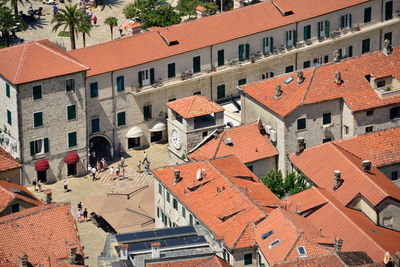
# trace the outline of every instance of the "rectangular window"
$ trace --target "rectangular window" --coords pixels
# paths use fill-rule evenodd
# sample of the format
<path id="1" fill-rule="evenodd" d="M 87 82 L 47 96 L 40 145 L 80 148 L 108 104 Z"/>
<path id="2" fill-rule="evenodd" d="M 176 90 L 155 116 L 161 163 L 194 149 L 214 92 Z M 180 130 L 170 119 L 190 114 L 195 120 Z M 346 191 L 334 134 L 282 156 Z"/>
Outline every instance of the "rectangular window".
<path id="1" fill-rule="evenodd" d="M 75 86 L 74 79 L 68 79 L 65 81 L 66 91 L 67 92 L 75 92 Z"/>
<path id="2" fill-rule="evenodd" d="M 240 44 L 238 48 L 239 52 L 239 61 L 249 60 L 250 56 L 250 45 L 248 44 Z"/>
<path id="3" fill-rule="evenodd" d="M 138 82 L 140 87 L 149 85 L 155 83 L 155 72 L 154 68 L 152 68 L 148 69 L 142 70 L 138 72 Z"/>
<path id="4" fill-rule="evenodd" d="M 201 91 L 196 91 L 192 94 L 195 95 L 201 95 Z"/>
<path id="5" fill-rule="evenodd" d="M 169 204 L 170 202 L 170 194 L 167 190 L 166 195 L 166 200 Z"/>
<path id="6" fill-rule="evenodd" d="M 305 26 L 304 27 L 304 41 L 306 41 L 310 39 L 311 37 L 311 25 L 307 25 Z"/>
<path id="7" fill-rule="evenodd" d="M 69 148 L 77 146 L 77 133 L 75 132 L 70 132 L 72 133 L 68 133 L 68 146 Z"/>
<path id="8" fill-rule="evenodd" d="M 330 24 L 328 20 L 324 21 L 318 22 L 318 26 L 317 33 L 318 38 L 320 39 L 325 37 L 325 38 L 329 37 L 330 29 Z"/>
<path id="9" fill-rule="evenodd" d="M 7 121 L 9 125 L 12 125 L 12 114 L 10 110 L 7 110 Z"/>
<path id="10" fill-rule="evenodd" d="M 19 203 L 15 203 L 11 205 L 11 213 L 15 213 L 20 211 L 20 208 Z"/>
<path id="11" fill-rule="evenodd" d="M 310 67 L 311 63 L 310 65 L 310 61 L 307 61 L 303 62 L 303 68 L 307 68 Z"/>
<path id="12" fill-rule="evenodd" d="M 33 114 L 34 120 L 34 127 L 39 127 L 43 125 L 43 114 L 42 112 L 38 112 Z"/>
<path id="13" fill-rule="evenodd" d="M 391 174 L 391 180 L 394 181 L 394 180 L 398 180 L 398 171 L 393 171 Z"/>
<path id="14" fill-rule="evenodd" d="M 273 37 L 267 37 L 263 38 L 263 46 L 262 44 L 263 49 L 263 53 L 266 54 L 273 53 L 273 48 L 274 50 L 273 43 Z"/>
<path id="15" fill-rule="evenodd" d="M 117 86 L 117 91 L 124 91 L 125 87 L 124 89 L 124 76 L 119 76 L 116 78 Z"/>
<path id="16" fill-rule="evenodd" d="M 385 33 L 384 36 L 384 40 L 390 40 L 388 41 L 392 42 L 392 32 L 387 32 L 389 33 Z"/>
<path id="17" fill-rule="evenodd" d="M 192 225 L 193 225 L 193 217 L 190 213 L 189 218 L 189 224 Z"/>
<path id="18" fill-rule="evenodd" d="M 329 137 L 330 138 L 327 138 L 323 139 L 323 143 L 329 142 L 333 139 Z"/>
<path id="19" fill-rule="evenodd" d="M 348 48 L 348 57 L 352 57 L 353 55 L 353 46 L 350 45 Z"/>
<path id="20" fill-rule="evenodd" d="M 151 105 L 147 105 L 143 107 L 143 111 L 144 119 L 145 121 L 153 119 L 152 118 L 152 107 Z"/>
<path id="21" fill-rule="evenodd" d="M 172 98 L 168 99 L 168 102 L 171 102 L 176 100 L 176 98 Z"/>
<path id="22" fill-rule="evenodd" d="M 193 73 L 197 73 L 201 71 L 201 60 L 200 56 L 195 56 L 197 57 L 193 57 Z"/>
<path id="23" fill-rule="evenodd" d="M 225 59 L 224 58 L 224 49 L 220 49 L 222 50 L 218 50 L 217 55 L 217 62 L 218 66 L 223 66 L 224 64 Z"/>
<path id="24" fill-rule="evenodd" d="M 217 87 L 217 99 L 225 98 L 225 84 L 223 84 L 218 86 Z"/>
<path id="25" fill-rule="evenodd" d="M 126 123 L 125 112 L 121 112 L 117 113 L 117 126 L 124 126 Z"/>
<path id="26" fill-rule="evenodd" d="M 294 30 L 290 30 L 285 32 L 285 39 L 286 47 L 292 47 L 296 45 L 296 31 Z"/>
<path id="27" fill-rule="evenodd" d="M 159 191 L 159 193 L 161 196 L 163 192 L 162 188 L 162 186 L 160 183 L 159 185 L 159 189 L 158 187 Z"/>
<path id="28" fill-rule="evenodd" d="M 306 118 L 300 118 L 302 119 L 298 119 L 297 122 L 297 130 L 301 130 L 306 129 Z"/>
<path id="29" fill-rule="evenodd" d="M 326 55 L 324 57 L 324 63 L 328 63 L 329 59 L 329 57 L 330 56 Z"/>
<path id="30" fill-rule="evenodd" d="M 161 208 L 157 207 L 157 218 L 160 218 L 160 209 Z"/>
<path id="31" fill-rule="evenodd" d="M 400 117 L 400 107 L 397 107 L 390 109 L 390 119 L 395 119 Z"/>
<path id="32" fill-rule="evenodd" d="M 168 78 L 172 78 L 176 76 L 175 63 L 169 63 L 168 66 Z"/>
<path id="33" fill-rule="evenodd" d="M 98 83 L 96 82 L 92 83 L 90 83 L 90 97 L 93 98 L 98 97 Z"/>
<path id="34" fill-rule="evenodd" d="M 369 38 L 367 39 L 362 40 L 362 53 L 365 53 L 370 52 L 370 40 Z"/>
<path id="35" fill-rule="evenodd" d="M 91 133 L 96 133 L 100 131 L 100 118 L 95 118 L 91 120 Z"/>
<path id="36" fill-rule="evenodd" d="M 331 123 L 331 113 L 324 113 L 323 116 L 323 125 L 326 125 Z"/>
<path id="37" fill-rule="evenodd" d="M 288 66 L 286 66 L 285 71 L 285 73 L 288 73 L 293 72 L 294 68 L 294 66 L 292 65 Z"/>
<path id="38" fill-rule="evenodd" d="M 267 72 L 264 74 L 262 74 L 261 78 L 264 79 L 266 79 L 274 77 L 274 73 L 272 72 Z"/>
<path id="39" fill-rule="evenodd" d="M 10 86 L 7 82 L 6 84 L 6 95 L 9 99 L 10 97 Z"/>
<path id="40" fill-rule="evenodd" d="M 342 29 L 347 28 L 351 28 L 352 24 L 352 14 L 347 14 L 342 16 L 341 16 L 340 20 L 340 24 Z"/>
<path id="41" fill-rule="evenodd" d="M 48 138 L 43 138 L 45 139 L 41 139 L 33 141 L 30 142 L 30 148 L 31 156 L 33 156 L 37 154 L 41 154 L 49 152 L 49 142 Z"/>
<path id="42" fill-rule="evenodd" d="M 241 85 L 243 85 L 247 83 L 247 82 L 246 78 L 242 79 L 241 78 L 238 82 L 239 87 Z"/>
<path id="43" fill-rule="evenodd" d="M 67 120 L 71 120 L 76 119 L 76 105 L 69 105 L 71 106 L 67 106 Z"/>
<path id="44" fill-rule="evenodd" d="M 365 128 L 365 132 L 368 133 L 373 131 L 373 126 L 369 126 Z"/>
<path id="45" fill-rule="evenodd" d="M 374 112 L 374 110 L 372 109 L 366 111 L 366 116 L 372 116 Z"/>
<path id="46" fill-rule="evenodd" d="M 345 125 L 344 126 L 344 133 L 345 135 L 349 134 L 349 127 Z"/>
<path id="47" fill-rule="evenodd" d="M 250 253 L 248 254 L 244 254 L 244 265 L 251 265 L 252 263 L 252 254 Z"/>
<path id="48" fill-rule="evenodd" d="M 36 85 L 38 86 L 33 86 L 33 100 L 41 99 L 42 97 L 42 90 L 41 85 Z"/>
<path id="49" fill-rule="evenodd" d="M 181 211 L 182 217 L 186 219 L 186 208 L 182 206 L 182 213 Z"/>
<path id="50" fill-rule="evenodd" d="M 176 210 L 178 210 L 178 203 L 176 199 L 174 197 L 173 200 L 173 208 Z"/>
<path id="51" fill-rule="evenodd" d="M 366 7 L 368 8 L 364 8 L 364 23 L 367 23 L 371 21 L 371 14 L 372 8 L 370 7 Z"/>
<path id="52" fill-rule="evenodd" d="M 385 4 L 385 20 L 389 20 L 393 18 L 393 1 L 387 1 Z"/>

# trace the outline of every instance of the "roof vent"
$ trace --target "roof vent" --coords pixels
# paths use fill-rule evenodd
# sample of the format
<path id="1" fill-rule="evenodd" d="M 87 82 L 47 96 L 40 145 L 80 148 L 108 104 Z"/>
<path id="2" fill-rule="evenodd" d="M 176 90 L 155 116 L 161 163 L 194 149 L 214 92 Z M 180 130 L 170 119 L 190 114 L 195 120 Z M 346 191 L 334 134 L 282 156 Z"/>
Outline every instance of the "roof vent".
<path id="1" fill-rule="evenodd" d="M 334 185 L 333 190 L 336 191 L 342 184 L 344 180 L 341 177 L 341 171 L 339 170 L 334 170 Z"/>
<path id="2" fill-rule="evenodd" d="M 338 71 L 336 71 L 335 74 L 334 79 L 335 83 L 339 85 L 343 83 L 343 81 L 341 77 L 341 73 Z"/>
<path id="3" fill-rule="evenodd" d="M 298 85 L 302 83 L 303 83 L 304 79 L 305 79 L 304 76 L 303 72 L 302 71 L 298 71 L 297 74 L 297 80 L 296 84 L 298 84 Z"/>
<path id="4" fill-rule="evenodd" d="M 341 251 L 343 244 L 343 240 L 341 239 L 337 240 L 335 242 L 335 251 L 337 252 L 341 252 Z"/>
<path id="5" fill-rule="evenodd" d="M 340 62 L 341 58 L 341 54 L 339 50 L 335 50 L 333 54 L 333 61 L 336 62 Z"/>
<path id="6" fill-rule="evenodd" d="M 386 56 L 390 55 L 393 51 L 393 49 L 391 45 L 391 41 L 387 39 L 384 40 L 383 48 L 383 52 Z"/>
<path id="7" fill-rule="evenodd" d="M 297 151 L 295 152 L 300 153 L 303 151 L 304 151 L 305 147 L 305 142 L 304 138 L 300 137 L 297 140 Z"/>
<path id="8" fill-rule="evenodd" d="M 371 170 L 371 161 L 369 160 L 363 160 L 362 163 L 362 170 L 367 172 Z"/>
<path id="9" fill-rule="evenodd" d="M 275 89 L 275 98 L 277 98 L 281 96 L 282 95 L 282 91 L 281 86 L 280 84 L 276 84 Z"/>
<path id="10" fill-rule="evenodd" d="M 234 146 L 233 145 L 232 139 L 228 137 L 229 138 L 225 138 L 224 141 L 225 144 L 230 146 Z"/>
<path id="11" fill-rule="evenodd" d="M 174 184 L 176 184 L 183 179 L 180 177 L 180 170 L 174 170 L 174 177 L 175 181 L 174 179 Z"/>

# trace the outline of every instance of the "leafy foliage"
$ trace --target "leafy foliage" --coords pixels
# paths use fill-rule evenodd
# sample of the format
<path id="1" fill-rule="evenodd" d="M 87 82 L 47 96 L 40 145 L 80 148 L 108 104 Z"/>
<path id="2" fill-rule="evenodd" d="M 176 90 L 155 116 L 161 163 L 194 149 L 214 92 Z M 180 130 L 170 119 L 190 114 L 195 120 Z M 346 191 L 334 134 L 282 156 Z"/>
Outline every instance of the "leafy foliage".
<path id="1" fill-rule="evenodd" d="M 8 46 L 11 44 L 11 37 L 13 33 L 14 29 L 14 26 L 18 23 L 20 24 L 21 30 L 24 26 L 24 23 L 20 17 L 15 15 L 10 8 L 9 8 L 5 6 L 0 6 L 0 33 L 4 40 L 3 40 L 5 45 Z"/>
<path id="2" fill-rule="evenodd" d="M 116 17 L 107 17 L 104 22 L 104 23 L 110 27 L 111 35 L 111 40 L 113 40 L 113 28 L 117 26 L 118 25 L 118 21 Z"/>
<path id="3" fill-rule="evenodd" d="M 262 181 L 277 197 L 282 198 L 288 195 L 292 195 L 302 191 L 310 187 L 311 183 L 304 174 L 299 174 L 295 172 L 291 172 L 286 174 L 286 179 L 283 179 L 282 172 L 275 170 L 271 170 L 266 176 L 261 179 Z"/>
<path id="4" fill-rule="evenodd" d="M 13 6 L 14 11 L 14 15 L 19 16 L 18 5 L 18 3 L 21 3 L 23 5 L 26 3 L 24 2 L 31 3 L 29 0 L 10 0 L 11 4 L 12 8 Z"/>
<path id="5" fill-rule="evenodd" d="M 77 28 L 77 32 L 78 32 L 82 33 L 83 45 L 83 47 L 86 47 L 86 35 L 90 36 L 91 31 L 93 26 L 91 23 L 91 20 L 89 16 L 85 15 L 83 15 L 80 22 L 78 23 Z"/>
<path id="6" fill-rule="evenodd" d="M 195 9 L 197 6 L 201 6 L 205 8 L 206 8 L 206 14 L 208 15 L 212 15 L 217 13 L 218 11 L 218 6 L 212 1 L 209 2 L 196 0 L 179 0 L 178 4 L 176 8 L 182 15 L 188 15 L 189 17 L 193 15 L 193 16 L 197 14 Z"/>

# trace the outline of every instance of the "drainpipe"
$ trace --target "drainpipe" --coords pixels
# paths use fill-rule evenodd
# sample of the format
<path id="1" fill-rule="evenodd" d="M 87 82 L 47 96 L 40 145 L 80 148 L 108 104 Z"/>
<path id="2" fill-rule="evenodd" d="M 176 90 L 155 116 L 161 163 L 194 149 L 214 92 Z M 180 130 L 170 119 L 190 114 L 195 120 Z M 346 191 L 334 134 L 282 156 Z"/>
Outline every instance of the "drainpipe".
<path id="1" fill-rule="evenodd" d="M 112 122 L 112 144 L 114 151 L 115 149 L 115 126 L 116 108 L 115 90 L 114 85 L 114 71 L 112 71 L 111 74 L 111 79 L 112 103 L 112 117 L 113 115 Z M 115 153 L 114 154 L 115 156 Z"/>
<path id="2" fill-rule="evenodd" d="M 86 139 L 85 153 L 84 166 L 83 164 L 84 170 L 86 170 L 89 162 L 88 156 L 89 150 L 89 129 L 88 124 L 89 120 L 88 115 L 88 105 L 87 94 L 87 90 L 85 89 L 89 88 L 90 91 L 90 87 L 91 86 L 87 87 L 87 71 L 85 71 L 84 74 L 83 81 L 84 79 L 85 93 L 85 113 L 86 119 L 85 123 Z"/>
<path id="3" fill-rule="evenodd" d="M 296 46 L 295 49 L 296 53 L 295 54 L 295 62 L 294 71 L 298 70 L 297 69 L 298 63 L 298 56 L 297 47 L 297 43 L 294 45 Z M 298 42 L 299 38 L 298 40 L 298 23 L 297 21 L 295 25 L 296 38 L 296 42 Z"/>
<path id="4" fill-rule="evenodd" d="M 210 94 L 212 101 L 213 99 L 213 82 L 212 84 L 213 79 L 213 75 L 211 73 L 210 76 L 210 92 L 211 96 Z M 213 55 L 212 57 L 213 53 L 212 54 L 213 50 L 213 47 L 211 44 L 210 49 L 210 66 L 212 70 L 213 68 Z"/>
<path id="5" fill-rule="evenodd" d="M 384 0 L 381 0 L 381 22 L 385 21 L 384 20 Z"/>
<path id="6" fill-rule="evenodd" d="M 21 124 L 22 120 L 21 115 L 22 114 L 21 109 L 21 102 L 19 96 L 19 87 L 17 84 L 16 89 L 16 94 L 17 108 L 17 112 L 18 124 L 17 122 L 18 128 L 18 136 L 19 150 L 19 154 L 20 162 L 22 163 L 22 167 L 21 167 L 19 172 L 20 174 L 20 183 L 23 187 L 24 183 L 23 175 L 24 161 L 23 153 L 24 149 L 23 142 L 23 137 Z"/>

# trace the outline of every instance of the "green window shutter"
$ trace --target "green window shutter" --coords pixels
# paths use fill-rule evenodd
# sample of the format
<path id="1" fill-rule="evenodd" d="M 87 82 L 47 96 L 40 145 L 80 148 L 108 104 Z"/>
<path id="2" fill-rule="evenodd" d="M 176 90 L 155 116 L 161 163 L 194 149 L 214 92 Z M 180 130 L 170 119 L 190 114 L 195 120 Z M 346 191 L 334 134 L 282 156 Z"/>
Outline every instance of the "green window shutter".
<path id="1" fill-rule="evenodd" d="M 94 118 L 96 119 L 92 119 L 91 122 L 91 129 L 92 131 L 90 132 L 95 133 L 100 131 L 100 119 L 98 118 Z"/>
<path id="2" fill-rule="evenodd" d="M 348 57 L 352 57 L 353 55 L 353 46 L 349 46 L 348 49 Z"/>
<path id="3" fill-rule="evenodd" d="M 393 18 L 393 1 L 387 1 L 385 4 L 385 20 L 389 20 Z"/>
<path id="4" fill-rule="evenodd" d="M 244 59 L 244 46 L 245 45 L 241 44 L 239 46 L 239 61 L 243 61 Z"/>
<path id="5" fill-rule="evenodd" d="M 201 69 L 200 64 L 201 66 L 201 61 L 200 56 L 195 56 L 197 57 L 193 57 L 193 73 L 201 72 L 200 71 Z"/>
<path id="6" fill-rule="evenodd" d="M 218 60 L 218 66 L 223 66 L 224 64 L 224 60 L 225 62 L 224 57 L 224 50 L 222 49 L 223 50 L 218 50 L 218 57 L 217 62 Z"/>
<path id="7" fill-rule="evenodd" d="M 68 147 L 73 147 L 77 146 L 77 133 L 75 132 L 70 132 L 72 133 L 68 133 Z"/>
<path id="8" fill-rule="evenodd" d="M 6 95 L 9 99 L 10 97 L 10 86 L 7 82 L 6 84 Z"/>
<path id="9" fill-rule="evenodd" d="M 176 76 L 175 65 L 175 63 L 171 63 L 169 64 L 168 65 L 168 78 L 172 78 Z"/>
<path id="10" fill-rule="evenodd" d="M 141 88 L 143 85 L 143 73 L 144 72 L 140 71 L 138 73 L 138 83 Z"/>
<path id="11" fill-rule="evenodd" d="M 310 61 L 305 61 L 303 64 L 303 68 L 307 68 L 310 67 Z"/>
<path id="12" fill-rule="evenodd" d="M 123 91 L 124 89 L 124 76 L 121 76 L 117 77 L 117 91 Z"/>
<path id="13" fill-rule="evenodd" d="M 293 46 L 296 46 L 297 42 L 297 31 L 295 30 L 292 31 L 293 41 Z"/>
<path id="14" fill-rule="evenodd" d="M 12 125 L 12 114 L 10 110 L 7 110 L 7 121 L 9 125 Z"/>
<path id="15" fill-rule="evenodd" d="M 44 140 L 44 151 L 45 153 L 49 152 L 49 139 L 48 138 L 44 138 L 43 142 Z"/>
<path id="16" fill-rule="evenodd" d="M 145 121 L 149 120 L 149 106 L 144 106 L 143 109 L 144 119 Z"/>
<path id="17" fill-rule="evenodd" d="M 154 68 L 150 68 L 150 84 L 154 84 L 155 82 L 155 72 Z"/>
<path id="18" fill-rule="evenodd" d="M 239 87 L 241 85 L 243 85 L 247 83 L 247 82 L 246 78 L 242 79 L 241 78 L 238 82 Z"/>
<path id="19" fill-rule="evenodd" d="M 36 85 L 38 86 L 33 86 L 33 100 L 41 99 L 42 97 L 42 90 L 41 85 Z"/>
<path id="20" fill-rule="evenodd" d="M 43 125 L 43 113 L 41 112 L 36 112 L 38 113 L 34 113 L 34 127 L 38 127 Z"/>
<path id="21" fill-rule="evenodd" d="M 274 52 L 274 46 L 273 41 L 274 41 L 273 37 L 270 37 L 270 42 L 269 42 L 271 54 L 272 53 Z"/>
<path id="22" fill-rule="evenodd" d="M 343 16 L 345 15 L 341 16 L 340 21 L 341 28 L 344 28 L 345 26 L 345 16 Z"/>
<path id="23" fill-rule="evenodd" d="M 325 33 L 325 37 L 329 37 L 330 31 L 330 21 L 326 20 L 325 23 L 325 30 L 324 28 Z"/>
<path id="24" fill-rule="evenodd" d="M 98 97 L 98 83 L 96 82 L 92 83 L 90 83 L 90 97 L 93 98 Z"/>
<path id="25" fill-rule="evenodd" d="M 220 99 L 225 97 L 225 84 L 217 86 L 217 99 Z"/>
<path id="26" fill-rule="evenodd" d="M 308 40 L 308 29 L 309 25 L 305 26 L 304 25 L 303 33 L 303 37 L 304 41 Z"/>
<path id="27" fill-rule="evenodd" d="M 364 10 L 364 23 L 367 23 L 371 21 L 372 8 L 370 7 L 366 8 Z"/>
<path id="28" fill-rule="evenodd" d="M 118 126 L 122 126 L 126 124 L 125 116 L 125 112 L 119 112 L 117 115 L 117 124 Z"/>
<path id="29" fill-rule="evenodd" d="M 30 144 L 30 154 L 31 156 L 35 155 L 34 146 L 35 148 L 34 141 L 31 141 Z"/>
<path id="30" fill-rule="evenodd" d="M 268 52 L 266 50 L 266 38 L 263 38 L 262 41 L 262 47 L 263 53 L 264 53 Z"/>
<path id="31" fill-rule="evenodd" d="M 67 120 L 77 119 L 76 118 L 76 105 L 69 105 L 71 106 L 67 106 Z"/>
<path id="32" fill-rule="evenodd" d="M 249 60 L 250 58 L 250 45 L 248 44 L 246 44 L 246 59 Z"/>
<path id="33" fill-rule="evenodd" d="M 321 26 L 321 22 L 318 22 L 317 29 L 317 34 L 319 40 L 321 38 L 320 31 Z"/>
<path id="34" fill-rule="evenodd" d="M 351 29 L 352 25 L 352 14 L 348 14 L 348 17 L 349 23 L 348 25 Z"/>
<path id="35" fill-rule="evenodd" d="M 289 38 L 289 31 L 286 31 L 285 34 L 285 40 L 286 48 L 288 46 Z"/>

